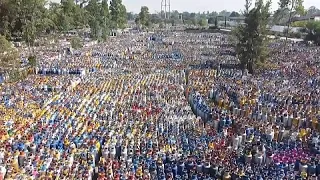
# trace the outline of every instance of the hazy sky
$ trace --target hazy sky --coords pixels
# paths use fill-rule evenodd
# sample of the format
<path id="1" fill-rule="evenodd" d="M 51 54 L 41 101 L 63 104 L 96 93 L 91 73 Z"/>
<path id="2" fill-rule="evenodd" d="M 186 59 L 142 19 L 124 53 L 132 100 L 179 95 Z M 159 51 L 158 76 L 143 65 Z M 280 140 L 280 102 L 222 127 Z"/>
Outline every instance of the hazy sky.
<path id="1" fill-rule="evenodd" d="M 245 0 L 171 0 L 171 10 L 177 10 L 181 12 L 184 11 L 194 12 L 213 11 L 220 11 L 224 10 L 233 11 L 238 11 L 243 9 Z M 151 14 L 152 13 L 156 11 L 160 11 L 161 7 L 161 0 L 122 0 L 128 11 L 133 12 L 139 12 L 142 5 L 143 6 L 148 6 L 150 10 Z M 304 5 L 307 9 L 311 6 L 315 6 L 320 9 L 320 0 L 304 0 Z M 276 10 L 278 6 L 277 4 L 279 0 L 272 0 L 272 10 Z M 56 2 L 60 2 L 60 0 L 50 0 Z"/>

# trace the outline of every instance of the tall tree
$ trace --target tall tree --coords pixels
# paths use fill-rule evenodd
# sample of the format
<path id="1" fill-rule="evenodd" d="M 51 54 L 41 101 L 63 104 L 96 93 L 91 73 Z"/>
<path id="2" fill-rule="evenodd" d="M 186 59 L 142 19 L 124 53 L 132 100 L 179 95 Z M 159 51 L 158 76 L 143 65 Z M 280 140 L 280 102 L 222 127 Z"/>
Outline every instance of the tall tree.
<path id="1" fill-rule="evenodd" d="M 224 10 L 220 12 L 219 15 L 220 16 L 225 16 L 229 17 L 231 13 L 226 10 Z"/>
<path id="2" fill-rule="evenodd" d="M 156 14 L 151 14 L 150 17 L 150 22 L 153 24 L 158 24 L 162 22 L 161 17 L 160 19 L 160 15 Z"/>
<path id="3" fill-rule="evenodd" d="M 320 9 L 316 8 L 315 6 L 311 6 L 307 11 L 307 15 L 311 15 L 320 13 Z"/>
<path id="4" fill-rule="evenodd" d="M 289 20 L 288 18 L 287 25 L 287 30 L 285 34 L 286 34 L 286 39 L 285 48 L 286 46 L 286 45 L 289 33 L 290 25 L 293 15 L 296 14 L 302 16 L 306 14 L 306 12 L 304 8 L 303 3 L 304 0 L 280 0 L 278 4 L 279 4 L 279 8 L 280 10 L 285 9 L 290 9 Z"/>
<path id="5" fill-rule="evenodd" d="M 17 51 L 9 41 L 7 41 L 5 37 L 0 35 L 0 64 L 2 68 L 14 68 L 18 67 L 19 63 L 19 55 Z"/>
<path id="6" fill-rule="evenodd" d="M 320 22 L 318 21 L 309 21 L 306 26 L 308 34 L 307 33 L 306 40 L 309 41 L 313 41 L 316 45 L 320 46 Z"/>
<path id="7" fill-rule="evenodd" d="M 73 29 L 74 18 L 72 12 L 74 12 L 75 4 L 73 0 L 61 0 L 61 9 L 57 15 L 58 17 L 58 22 L 60 30 L 65 31 L 67 31 Z"/>
<path id="8" fill-rule="evenodd" d="M 101 18 L 102 22 L 102 35 L 104 38 L 109 34 L 110 26 L 110 14 L 109 9 L 108 2 L 107 0 L 103 0 L 101 4 L 101 11 L 100 15 L 102 19 Z"/>
<path id="9" fill-rule="evenodd" d="M 94 39 L 98 39 L 101 37 L 102 33 L 101 25 L 102 19 L 100 12 L 101 14 L 101 8 L 99 4 L 98 5 L 98 0 L 91 0 L 87 3 L 89 4 L 86 7 L 87 12 L 88 10 L 89 16 L 89 24 L 91 32 L 91 34 Z"/>
<path id="10" fill-rule="evenodd" d="M 274 14 L 273 16 L 272 23 L 276 25 L 287 25 L 290 15 L 290 9 L 286 8 L 282 8 L 284 9 L 277 9 Z"/>
<path id="11" fill-rule="evenodd" d="M 237 12 L 233 11 L 229 16 L 230 17 L 240 17 L 240 14 Z"/>
<path id="12" fill-rule="evenodd" d="M 303 5 L 304 1 L 305 0 L 295 0 L 295 7 L 294 9 L 296 13 L 297 14 L 301 16 L 302 16 L 306 15 L 307 11 L 305 9 Z M 294 3 L 293 1 L 292 3 Z"/>
<path id="13" fill-rule="evenodd" d="M 127 12 L 127 17 L 128 21 L 136 20 L 135 19 L 135 14 L 132 12 Z"/>
<path id="14" fill-rule="evenodd" d="M 119 28 L 124 28 L 127 21 L 127 12 L 125 7 L 122 3 L 122 0 L 111 0 L 110 3 L 110 11 L 112 24 L 112 28 L 116 29 Z"/>
<path id="15" fill-rule="evenodd" d="M 203 18 L 198 21 L 199 26 L 204 27 L 208 25 L 208 22 L 206 18 Z"/>
<path id="16" fill-rule="evenodd" d="M 144 27 L 146 27 L 150 26 L 150 16 L 148 7 L 144 6 L 142 6 L 138 17 L 139 19 L 139 23 Z"/>
<path id="17" fill-rule="evenodd" d="M 73 16 L 72 14 L 73 24 L 72 22 L 73 27 L 78 28 L 83 28 L 87 26 L 89 20 L 88 17 L 88 13 L 83 7 L 82 9 L 80 5 L 75 5 L 73 9 Z"/>
<path id="18" fill-rule="evenodd" d="M 23 36 L 25 41 L 32 42 L 37 31 L 36 28 L 37 22 L 41 21 L 44 17 L 43 13 L 47 10 L 44 8 L 46 1 L 44 0 L 14 0 L 16 1 L 8 0 L 2 0 L 0 4 L 0 21 L 1 19 L 0 27 L 0 33 L 4 35 L 8 38 L 15 36 Z"/>
<path id="19" fill-rule="evenodd" d="M 238 26 L 233 33 L 234 33 L 235 39 L 237 40 L 236 51 L 242 67 L 244 69 L 248 69 L 249 73 L 253 73 L 258 64 L 263 63 L 267 57 L 267 27 L 270 15 L 269 11 L 271 0 L 264 4 L 263 0 L 258 0 L 255 5 L 255 7 L 250 10 L 251 4 L 251 0 L 246 0 L 245 8 L 244 13 L 245 19 L 245 23 Z"/>

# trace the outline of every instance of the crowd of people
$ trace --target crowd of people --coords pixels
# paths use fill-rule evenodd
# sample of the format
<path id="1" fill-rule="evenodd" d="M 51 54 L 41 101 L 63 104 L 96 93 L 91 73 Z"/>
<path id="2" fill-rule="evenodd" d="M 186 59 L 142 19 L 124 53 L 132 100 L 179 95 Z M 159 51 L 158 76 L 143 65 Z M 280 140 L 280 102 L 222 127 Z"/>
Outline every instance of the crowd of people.
<path id="1" fill-rule="evenodd" d="M 229 66 L 239 63 L 232 48 L 228 44 L 228 35 L 214 33 L 199 33 L 201 34 L 165 32 L 161 33 L 141 33 L 127 34 L 109 38 L 106 42 L 100 43 L 71 52 L 62 50 L 42 51 L 38 53 L 39 62 L 33 74 L 17 82 L 1 84 L 0 125 L 0 179 L 73 179 L 128 180 L 139 179 L 148 180 L 190 179 L 195 180 L 234 179 L 316 179 L 320 176 L 319 103 L 319 62 L 320 48 L 294 43 L 287 43 L 286 47 L 279 41 L 271 42 L 269 62 L 274 64 L 273 68 L 250 75 L 244 71 Z M 223 68 L 223 64 L 228 64 L 228 68 Z M 213 66 L 207 66 L 209 61 Z"/>

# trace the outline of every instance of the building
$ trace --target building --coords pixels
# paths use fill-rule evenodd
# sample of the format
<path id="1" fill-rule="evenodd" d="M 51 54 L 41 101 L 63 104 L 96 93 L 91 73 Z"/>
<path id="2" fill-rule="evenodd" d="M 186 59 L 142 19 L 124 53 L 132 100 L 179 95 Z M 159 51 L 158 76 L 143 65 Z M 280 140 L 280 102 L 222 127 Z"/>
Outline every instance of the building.
<path id="1" fill-rule="evenodd" d="M 293 22 L 302 21 L 309 21 L 307 20 L 316 21 L 320 21 L 320 13 L 316 13 L 318 14 L 309 15 L 300 17 L 293 17 L 291 21 Z"/>
<path id="2" fill-rule="evenodd" d="M 245 17 L 229 17 L 227 18 L 230 22 L 243 23 L 245 22 Z"/>

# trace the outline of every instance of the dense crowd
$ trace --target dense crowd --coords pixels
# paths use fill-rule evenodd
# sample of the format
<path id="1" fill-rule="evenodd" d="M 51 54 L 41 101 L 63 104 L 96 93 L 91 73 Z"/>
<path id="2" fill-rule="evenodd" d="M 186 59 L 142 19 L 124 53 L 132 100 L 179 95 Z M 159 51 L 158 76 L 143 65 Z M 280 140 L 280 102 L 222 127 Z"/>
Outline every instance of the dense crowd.
<path id="1" fill-rule="evenodd" d="M 222 179 L 316 179 L 320 176 L 319 105 L 319 70 L 318 66 L 320 48 L 290 42 L 285 48 L 284 43 L 275 41 L 270 44 L 271 53 L 268 61 L 275 66 L 252 75 L 235 68 L 224 68 L 223 64 L 233 65 L 239 63 L 228 43 L 228 35 L 204 33 L 200 34 L 166 32 L 153 34 L 145 33 L 128 34 L 110 38 L 107 42 L 72 51 L 66 50 L 38 51 L 39 62 L 33 74 L 24 79 L 14 83 L 5 83 L 1 85 L 0 126 L 0 179 L 86 179 L 111 180 L 141 179 L 145 180 L 186 179 L 199 180 Z M 204 66 L 209 62 L 215 67 Z"/>

